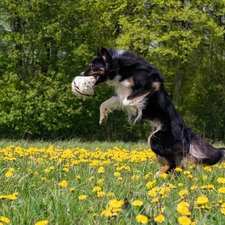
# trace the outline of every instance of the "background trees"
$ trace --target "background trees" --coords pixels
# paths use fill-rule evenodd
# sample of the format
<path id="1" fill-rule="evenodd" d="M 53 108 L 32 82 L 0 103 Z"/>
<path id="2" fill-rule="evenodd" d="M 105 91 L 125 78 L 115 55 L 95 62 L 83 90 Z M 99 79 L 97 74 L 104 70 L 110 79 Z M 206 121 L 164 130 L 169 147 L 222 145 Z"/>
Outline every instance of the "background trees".
<path id="1" fill-rule="evenodd" d="M 3 0 L 0 4 L 0 121 L 0 133 L 1 137 L 31 138 L 65 138 L 76 137 L 87 140 L 95 139 L 104 140 L 113 140 L 117 139 L 128 140 L 145 139 L 149 134 L 149 124 L 143 122 L 134 126 L 126 122 L 126 116 L 122 111 L 111 115 L 106 126 L 102 127 L 98 125 L 99 114 L 98 110 L 99 104 L 114 92 L 103 84 L 96 88 L 96 96 L 83 101 L 76 99 L 71 91 L 70 84 L 73 78 L 86 68 L 88 62 L 95 54 L 97 46 L 111 47 L 127 49 L 144 57 L 152 64 L 158 67 L 164 75 L 167 88 L 177 108 L 181 112 L 189 126 L 202 135 L 213 140 L 224 140 L 225 132 L 225 27 L 224 0 L 204 1 L 126 0 L 107 1 L 93 0 Z"/>

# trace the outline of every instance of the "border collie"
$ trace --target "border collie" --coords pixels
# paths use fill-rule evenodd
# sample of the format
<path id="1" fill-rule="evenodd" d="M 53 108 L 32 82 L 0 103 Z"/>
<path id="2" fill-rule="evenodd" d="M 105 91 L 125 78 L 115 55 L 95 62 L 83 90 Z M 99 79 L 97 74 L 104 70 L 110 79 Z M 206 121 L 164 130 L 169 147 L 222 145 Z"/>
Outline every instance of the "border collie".
<path id="1" fill-rule="evenodd" d="M 225 157 L 225 148 L 216 149 L 204 140 L 194 133 L 191 129 L 186 126 L 184 121 L 174 106 L 169 96 L 164 87 L 164 81 L 162 75 L 157 69 L 142 58 L 135 55 L 127 51 L 119 51 L 112 49 L 98 48 L 96 57 L 90 62 L 88 70 L 80 74 L 82 76 L 96 76 L 96 81 L 95 85 L 105 82 L 109 85 L 115 88 L 116 95 L 102 103 L 100 107 L 100 124 L 105 123 L 109 112 L 117 108 L 121 108 L 128 113 L 130 120 L 135 122 L 141 119 L 151 120 L 154 130 L 148 139 L 148 143 L 150 147 L 155 153 L 158 160 L 163 166 L 156 175 L 172 171 L 178 166 L 184 166 L 185 162 L 190 161 L 196 164 L 212 165 L 219 162 L 223 161 Z"/>

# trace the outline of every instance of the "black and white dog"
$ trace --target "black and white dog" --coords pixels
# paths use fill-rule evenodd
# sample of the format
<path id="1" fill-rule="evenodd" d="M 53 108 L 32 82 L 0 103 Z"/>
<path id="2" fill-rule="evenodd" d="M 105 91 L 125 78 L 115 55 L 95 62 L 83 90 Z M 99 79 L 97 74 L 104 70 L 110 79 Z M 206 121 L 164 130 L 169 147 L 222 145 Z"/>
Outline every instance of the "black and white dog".
<path id="1" fill-rule="evenodd" d="M 211 165 L 224 160 L 225 156 L 225 149 L 216 149 L 198 136 L 189 128 L 185 124 L 182 118 L 174 106 L 164 87 L 163 77 L 159 71 L 142 58 L 135 55 L 127 51 L 119 51 L 112 49 L 98 48 L 96 57 L 90 62 L 88 70 L 80 74 L 82 76 L 94 76 L 97 78 L 95 85 L 105 82 L 109 85 L 115 88 L 116 95 L 102 103 L 100 107 L 100 124 L 105 123 L 109 112 L 117 108 L 121 108 L 128 112 L 129 118 L 135 122 L 141 119 L 146 119 L 151 121 L 155 131 L 149 137 L 148 142 L 151 148 L 156 153 L 158 161 L 164 166 L 157 173 L 157 175 L 174 170 L 178 166 L 182 166 L 187 160 L 193 163 Z"/>

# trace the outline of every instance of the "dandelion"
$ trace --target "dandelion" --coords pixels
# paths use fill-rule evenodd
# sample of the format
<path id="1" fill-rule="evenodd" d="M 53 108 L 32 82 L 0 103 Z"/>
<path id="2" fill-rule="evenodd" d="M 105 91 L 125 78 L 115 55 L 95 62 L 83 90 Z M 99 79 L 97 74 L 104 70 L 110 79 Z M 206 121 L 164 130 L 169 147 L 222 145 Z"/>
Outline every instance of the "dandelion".
<path id="1" fill-rule="evenodd" d="M 191 188 L 189 189 L 193 191 L 198 189 L 198 187 L 193 185 L 194 186 L 189 187 Z"/>
<path id="2" fill-rule="evenodd" d="M 66 167 L 62 169 L 64 172 L 68 172 L 69 170 L 70 169 Z"/>
<path id="3" fill-rule="evenodd" d="M 122 200 L 111 199 L 108 204 L 110 205 L 108 206 L 112 206 L 114 208 L 121 208 L 124 203 L 124 201 Z"/>
<path id="4" fill-rule="evenodd" d="M 101 187 L 99 186 L 95 186 L 92 191 L 92 192 L 96 192 L 101 191 Z"/>
<path id="5" fill-rule="evenodd" d="M 120 172 L 114 172 L 114 176 L 116 177 L 120 176 Z"/>
<path id="6" fill-rule="evenodd" d="M 74 192 L 75 188 L 70 188 L 70 191 L 73 192 Z"/>
<path id="7" fill-rule="evenodd" d="M 151 202 L 154 203 L 155 203 L 159 202 L 159 198 L 158 197 L 154 197 L 156 198 L 153 198 Z"/>
<path id="8" fill-rule="evenodd" d="M 165 179 L 169 176 L 167 175 L 169 174 L 163 173 L 159 175 L 161 176 L 159 177 L 163 177 L 161 178 Z"/>
<path id="9" fill-rule="evenodd" d="M 8 178 L 12 176 L 14 174 L 10 171 L 7 171 L 5 174 L 6 177 Z"/>
<path id="10" fill-rule="evenodd" d="M 188 194 L 188 191 L 184 189 L 185 190 L 181 190 L 179 193 L 180 197 L 184 196 Z"/>
<path id="11" fill-rule="evenodd" d="M 68 182 L 65 180 L 61 181 L 63 182 L 58 183 L 58 186 L 61 187 L 67 187 L 68 186 Z"/>
<path id="12" fill-rule="evenodd" d="M 159 214 L 158 216 L 154 218 L 154 221 L 160 223 L 162 223 L 165 219 L 165 218 L 163 214 Z"/>
<path id="13" fill-rule="evenodd" d="M 152 197 L 154 197 L 156 194 L 159 188 L 158 186 L 153 188 L 149 191 L 148 190 L 148 195 Z"/>
<path id="14" fill-rule="evenodd" d="M 98 179 L 97 183 L 102 186 L 104 183 L 104 179 Z"/>
<path id="15" fill-rule="evenodd" d="M 3 223 L 9 224 L 10 223 L 10 219 L 4 216 L 2 216 L 1 218 L 0 216 L 0 221 L 5 222 Z"/>
<path id="16" fill-rule="evenodd" d="M 197 202 L 195 202 L 199 205 L 200 205 L 204 204 L 208 202 L 208 198 L 205 196 L 201 196 L 197 198 Z"/>
<path id="17" fill-rule="evenodd" d="M 132 203 L 133 206 L 142 206 L 143 204 L 144 203 L 140 200 L 134 200 Z"/>
<path id="18" fill-rule="evenodd" d="M 225 215 L 225 208 L 221 208 L 221 210 L 220 210 L 223 215 Z"/>
<path id="19" fill-rule="evenodd" d="M 103 216 L 108 217 L 112 217 L 113 215 L 113 214 L 110 209 L 105 209 L 107 210 L 103 210 L 101 214 Z"/>
<path id="20" fill-rule="evenodd" d="M 82 176 L 78 175 L 76 177 L 78 180 L 82 178 L 80 177 Z"/>
<path id="21" fill-rule="evenodd" d="M 49 173 L 50 171 L 50 169 L 46 168 L 45 170 L 44 168 L 44 173 Z"/>
<path id="22" fill-rule="evenodd" d="M 106 196 L 110 197 L 114 197 L 115 196 L 113 192 L 110 192 L 106 194 L 108 195 Z"/>
<path id="23" fill-rule="evenodd" d="M 178 167 L 174 169 L 176 170 L 174 171 L 178 172 L 182 172 L 182 168 Z"/>
<path id="24" fill-rule="evenodd" d="M 177 206 L 177 211 L 182 214 L 186 216 L 187 216 L 191 215 L 191 213 L 188 208 L 189 208 L 189 203 L 185 202 L 180 202 Z"/>
<path id="25" fill-rule="evenodd" d="M 219 193 L 223 193 L 224 195 L 225 191 L 225 187 L 222 187 L 218 189 Z"/>
<path id="26" fill-rule="evenodd" d="M 48 221 L 46 220 L 42 220 L 37 222 L 36 221 L 35 225 L 47 225 L 48 223 Z"/>
<path id="27" fill-rule="evenodd" d="M 134 181 L 139 179 L 139 176 L 137 175 L 134 175 L 130 178 Z"/>
<path id="28" fill-rule="evenodd" d="M 105 196 L 105 192 L 102 191 L 98 191 L 97 193 L 97 197 L 101 198 L 101 197 Z"/>
<path id="29" fill-rule="evenodd" d="M 104 173 L 104 167 L 99 167 L 98 170 L 99 175 L 100 174 Z"/>
<path id="30" fill-rule="evenodd" d="M 147 182 L 146 186 L 147 188 L 151 188 L 156 182 L 156 180 L 151 181 Z"/>
<path id="31" fill-rule="evenodd" d="M 212 171 L 212 168 L 209 166 L 205 166 L 204 169 L 205 171 L 210 172 Z"/>
<path id="32" fill-rule="evenodd" d="M 192 221 L 186 216 L 182 216 L 178 218 L 178 221 L 180 225 L 191 225 Z"/>
<path id="33" fill-rule="evenodd" d="M 140 214 L 136 216 L 136 221 L 142 224 L 147 224 L 148 222 L 148 218 L 145 216 Z"/>
<path id="34" fill-rule="evenodd" d="M 224 185 L 225 181 L 225 178 L 219 177 L 217 180 L 218 183 L 223 183 Z"/>
<path id="35" fill-rule="evenodd" d="M 78 198 L 79 201 L 85 200 L 87 197 L 86 195 L 82 194 L 83 195 L 79 195 Z"/>

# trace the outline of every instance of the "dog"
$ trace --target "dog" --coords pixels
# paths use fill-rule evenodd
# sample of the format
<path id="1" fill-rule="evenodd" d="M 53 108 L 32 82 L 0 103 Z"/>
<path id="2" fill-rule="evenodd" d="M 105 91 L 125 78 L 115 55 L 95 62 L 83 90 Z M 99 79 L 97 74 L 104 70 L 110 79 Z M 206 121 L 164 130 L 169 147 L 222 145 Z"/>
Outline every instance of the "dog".
<path id="1" fill-rule="evenodd" d="M 188 162 L 197 164 L 210 165 L 222 162 L 225 157 L 225 148 L 217 149 L 197 135 L 194 131 L 187 127 L 183 119 L 174 106 L 171 99 L 164 87 L 164 81 L 161 73 L 157 68 L 149 64 L 146 60 L 127 51 L 120 50 L 101 48 L 97 48 L 97 56 L 90 62 L 88 70 L 81 73 L 80 76 L 94 76 L 96 79 L 95 86 L 104 82 L 115 88 L 115 95 L 101 104 L 100 109 L 100 124 L 105 124 L 108 113 L 118 108 L 125 110 L 129 114 L 129 119 L 135 123 L 139 120 L 143 119 L 151 121 L 153 128 L 153 133 L 149 136 L 148 141 L 149 146 L 156 155 L 159 162 L 163 167 L 155 174 L 158 176 L 163 173 L 173 172 L 176 167 L 182 167 Z"/>

